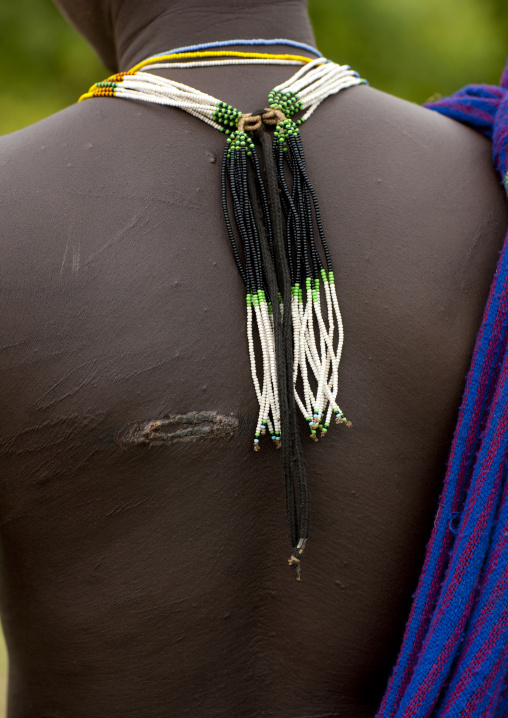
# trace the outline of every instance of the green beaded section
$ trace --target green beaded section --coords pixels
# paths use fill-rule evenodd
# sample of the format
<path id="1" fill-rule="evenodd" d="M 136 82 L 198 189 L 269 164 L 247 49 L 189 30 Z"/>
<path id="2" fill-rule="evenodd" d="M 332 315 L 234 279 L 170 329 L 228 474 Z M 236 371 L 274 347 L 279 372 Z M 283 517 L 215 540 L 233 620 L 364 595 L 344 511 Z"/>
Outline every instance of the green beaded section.
<path id="1" fill-rule="evenodd" d="M 330 284 L 331 285 L 335 285 L 334 274 L 331 270 L 328 275 L 328 280 Z"/>
<path id="2" fill-rule="evenodd" d="M 117 88 L 119 83 L 111 81 L 102 81 L 95 84 L 95 87 L 99 88 L 100 87 L 111 87 L 115 89 Z"/>
<path id="3" fill-rule="evenodd" d="M 287 144 L 286 139 L 291 136 L 295 136 L 299 134 L 298 125 L 300 121 L 296 122 L 290 119 L 286 119 L 278 124 L 275 130 L 275 139 L 282 147 L 284 151 L 287 151 Z"/>
<path id="4" fill-rule="evenodd" d="M 247 304 L 251 303 L 254 306 L 260 306 L 263 302 L 267 306 L 269 314 L 273 313 L 272 303 L 269 301 L 267 299 L 265 291 L 260 289 L 253 293 L 246 295 Z M 282 294 L 278 293 L 278 298 L 281 306 L 283 302 Z"/>
<path id="5" fill-rule="evenodd" d="M 312 299 L 314 303 L 319 303 L 319 293 L 320 281 L 317 277 L 314 281 L 314 287 L 312 290 Z"/>
<path id="6" fill-rule="evenodd" d="M 247 303 L 251 302 L 253 306 L 259 306 L 263 303 L 267 305 L 270 313 L 271 311 L 271 304 L 267 300 L 264 290 L 258 290 L 251 294 L 247 294 Z"/>
<path id="7" fill-rule="evenodd" d="M 313 302 L 319 302 L 320 286 L 322 281 L 323 284 L 334 283 L 327 278 L 331 275 L 333 281 L 333 273 L 330 273 L 327 277 L 326 270 L 320 269 L 321 279 L 317 278 L 313 279 L 310 277 L 306 277 L 305 282 L 305 288 L 308 296 L 310 294 Z M 303 290 L 297 283 L 293 290 L 294 295 L 298 297 L 299 301 L 303 301 Z"/>
<path id="8" fill-rule="evenodd" d="M 220 125 L 220 129 L 227 134 L 229 134 L 238 127 L 238 122 L 242 115 L 240 111 L 224 102 L 219 101 L 211 118 Z"/>
<path id="9" fill-rule="evenodd" d="M 280 91 L 272 90 L 269 94 L 268 98 L 270 107 L 276 109 L 280 109 L 286 117 L 290 117 L 303 109 L 303 105 L 297 93 L 288 91 Z"/>
<path id="10" fill-rule="evenodd" d="M 249 157 L 255 150 L 254 143 L 250 137 L 244 132 L 237 130 L 233 131 L 227 139 L 228 147 L 228 151 L 227 156 L 230 157 L 232 152 L 245 152 Z"/>

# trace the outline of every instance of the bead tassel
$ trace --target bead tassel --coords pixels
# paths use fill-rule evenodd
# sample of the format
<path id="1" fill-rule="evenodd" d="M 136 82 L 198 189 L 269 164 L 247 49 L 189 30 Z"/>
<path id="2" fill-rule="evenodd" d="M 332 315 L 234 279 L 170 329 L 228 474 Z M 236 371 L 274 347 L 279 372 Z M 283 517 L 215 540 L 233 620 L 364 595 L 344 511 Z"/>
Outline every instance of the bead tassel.
<path id="1" fill-rule="evenodd" d="M 294 550 L 288 564 L 296 568 L 296 579 L 301 580 L 301 558 L 307 541 L 309 521 L 308 485 L 296 417 L 297 406 L 308 424 L 312 441 L 327 434 L 333 412 L 337 423 L 349 424 L 337 402 L 338 378 L 344 335 L 331 260 L 322 225 L 318 201 L 307 174 L 299 128 L 327 96 L 365 82 L 347 66 L 340 66 L 320 56 L 312 60 L 304 56 L 208 49 L 250 43 L 243 40 L 184 48 L 147 59 L 127 72 L 119 73 L 92 86 L 79 100 L 95 97 L 117 97 L 176 107 L 185 111 L 227 135 L 222 168 L 222 205 L 233 256 L 246 289 L 247 339 L 252 382 L 260 406 L 253 439 L 254 451 L 261 449 L 261 437 L 268 434 L 277 448 L 282 448 L 290 538 Z M 268 108 L 250 115 L 190 86 L 149 73 L 149 69 L 173 69 L 250 63 L 297 64 L 302 66 L 292 77 L 269 92 Z M 257 155 L 255 139 L 262 143 L 265 179 Z M 276 125 L 272 135 L 267 132 L 269 125 Z"/>

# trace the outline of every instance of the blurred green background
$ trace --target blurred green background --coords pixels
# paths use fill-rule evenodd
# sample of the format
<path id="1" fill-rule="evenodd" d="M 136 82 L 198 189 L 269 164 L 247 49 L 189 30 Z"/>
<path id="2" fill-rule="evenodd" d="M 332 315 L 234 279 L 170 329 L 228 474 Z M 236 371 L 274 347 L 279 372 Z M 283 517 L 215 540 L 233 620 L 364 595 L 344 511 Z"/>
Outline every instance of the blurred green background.
<path id="1" fill-rule="evenodd" d="M 327 57 L 352 66 L 375 87 L 419 104 L 438 94 L 445 95 L 470 82 L 497 82 L 508 55 L 508 2 L 504 0 L 348 0 L 310 0 L 310 9 L 315 28 L 318 46 Z M 93 82 L 108 74 L 82 39 L 65 23 L 49 0 L 0 0 L 0 134 L 15 131 L 71 104 Z M 4 647 L 0 642 L 0 717 L 5 715 L 6 656 Z"/>
<path id="2" fill-rule="evenodd" d="M 310 0 L 310 11 L 314 22 L 318 44 L 323 53 L 332 59 L 350 64 L 375 87 L 420 104 L 435 94 L 448 94 L 469 82 L 494 82 L 498 80 L 508 52 L 508 2 L 504 0 L 349 0 Z M 65 23 L 49 0 L 0 0 L 0 134 L 10 132 L 32 123 L 74 102 L 79 94 L 97 79 L 102 79 L 107 73 L 81 38 Z"/>

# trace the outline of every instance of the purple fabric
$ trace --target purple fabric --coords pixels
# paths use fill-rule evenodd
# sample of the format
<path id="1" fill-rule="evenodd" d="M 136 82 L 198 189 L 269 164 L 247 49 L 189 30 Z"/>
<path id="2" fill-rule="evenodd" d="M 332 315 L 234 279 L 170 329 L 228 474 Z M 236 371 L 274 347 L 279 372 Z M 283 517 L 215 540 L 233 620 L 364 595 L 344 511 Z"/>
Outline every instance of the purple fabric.
<path id="1" fill-rule="evenodd" d="M 476 342 L 449 457 L 448 465 L 434 526 L 398 658 L 376 718 L 499 718 L 508 716 L 508 517 L 507 451 L 508 447 L 508 243 L 505 239 Z M 506 189 L 508 165 L 508 67 L 504 72 L 500 86 L 471 85 L 447 98 L 426 106 L 473 128 L 492 140 L 494 164 Z M 458 514 L 461 518 L 457 529 L 453 529 Z"/>

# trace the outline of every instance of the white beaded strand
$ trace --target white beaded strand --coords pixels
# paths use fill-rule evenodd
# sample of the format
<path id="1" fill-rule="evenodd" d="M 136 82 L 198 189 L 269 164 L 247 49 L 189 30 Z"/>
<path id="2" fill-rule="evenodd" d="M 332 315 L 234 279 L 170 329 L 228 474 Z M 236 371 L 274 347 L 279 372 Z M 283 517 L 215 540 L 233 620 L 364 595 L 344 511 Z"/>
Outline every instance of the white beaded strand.
<path id="1" fill-rule="evenodd" d="M 157 62 L 140 68 L 139 72 L 144 72 L 148 70 L 161 69 L 185 69 L 201 67 L 213 67 L 229 65 L 267 65 L 300 66 L 304 64 L 301 60 L 270 60 L 254 58 L 250 59 L 246 59 L 230 58 L 232 59 L 220 60 L 200 61 L 178 62 L 159 63 Z"/>
<path id="2" fill-rule="evenodd" d="M 113 82 L 115 96 L 179 108 L 222 132 L 229 127 L 216 121 L 218 110 L 225 106 L 219 99 L 185 84 L 153 74 L 148 70 L 202 68 L 241 65 L 295 65 L 300 67 L 292 77 L 274 88 L 273 93 L 287 94 L 290 105 L 292 96 L 303 114 L 298 124 L 305 122 L 326 98 L 342 90 L 365 82 L 347 65 L 338 65 L 322 57 L 306 62 L 299 60 L 225 57 L 221 59 L 178 61 L 162 61 L 160 55 L 153 57 L 153 62 Z M 316 428 L 321 427 L 321 436 L 325 435 L 334 411 L 339 423 L 346 421 L 336 401 L 338 389 L 338 373 L 344 338 L 342 319 L 333 276 L 323 272 L 318 284 L 305 285 L 292 296 L 293 346 L 294 351 L 293 380 L 296 404 L 311 427 L 311 438 L 317 441 Z M 272 437 L 280 437 L 280 411 L 277 378 L 273 317 L 270 313 L 266 299 L 259 293 L 247 296 L 247 339 L 252 380 L 259 406 L 259 413 L 256 428 L 255 448 L 259 449 L 259 437 L 268 429 Z M 259 337 L 261 361 L 257 364 L 255 352 L 254 323 Z M 272 297 L 275 302 L 271 311 L 282 311 L 282 304 Z M 301 387 L 301 397 L 297 385 Z"/>

